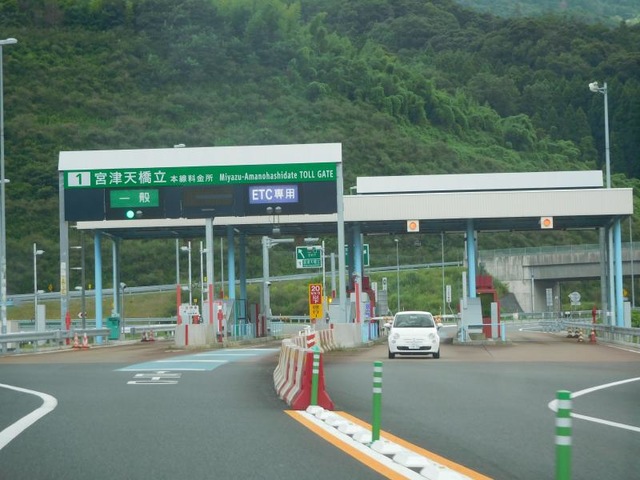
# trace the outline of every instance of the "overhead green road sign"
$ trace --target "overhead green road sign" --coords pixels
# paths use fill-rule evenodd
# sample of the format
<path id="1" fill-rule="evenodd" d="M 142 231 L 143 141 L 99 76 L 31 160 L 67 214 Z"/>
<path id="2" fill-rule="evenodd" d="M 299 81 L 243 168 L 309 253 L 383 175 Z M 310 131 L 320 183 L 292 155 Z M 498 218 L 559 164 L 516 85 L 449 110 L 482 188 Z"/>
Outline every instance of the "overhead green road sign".
<path id="1" fill-rule="evenodd" d="M 318 246 L 311 246 L 307 247 L 296 247 L 296 268 L 322 268 L 322 248 Z"/>
<path id="2" fill-rule="evenodd" d="M 139 190 L 114 190 L 110 191 L 110 206 L 113 208 L 148 207 L 159 207 L 159 190 L 155 189 L 141 189 Z"/>
<path id="3" fill-rule="evenodd" d="M 66 171 L 64 178 L 64 187 L 69 189 L 78 188 L 166 187 L 185 186 L 222 185 L 273 183 L 336 182 L 337 170 L 336 164 L 326 163 L 310 164 L 277 165 L 206 166 L 143 168 L 137 167 L 113 169 Z"/>
<path id="4" fill-rule="evenodd" d="M 363 244 L 362 255 L 363 253 L 363 265 L 368 267 L 370 264 L 369 244 Z M 345 245 L 345 261 L 348 266 L 349 262 L 349 259 L 348 254 L 349 250 L 348 245 Z"/>

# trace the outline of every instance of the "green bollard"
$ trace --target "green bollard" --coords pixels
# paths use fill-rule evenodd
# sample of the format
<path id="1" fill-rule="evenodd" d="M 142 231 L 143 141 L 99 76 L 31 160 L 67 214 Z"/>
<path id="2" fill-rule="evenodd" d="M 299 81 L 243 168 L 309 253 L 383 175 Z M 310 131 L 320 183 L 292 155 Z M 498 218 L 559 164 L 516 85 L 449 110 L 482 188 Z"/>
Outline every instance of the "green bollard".
<path id="1" fill-rule="evenodd" d="M 561 390 L 557 392 L 557 405 L 555 437 L 556 451 L 556 480 L 571 480 L 571 446 L 572 442 L 571 405 L 571 394 L 569 391 Z"/>
<path id="2" fill-rule="evenodd" d="M 315 344 L 312 348 L 313 352 L 312 377 L 312 379 L 310 405 L 315 406 L 318 404 L 318 389 L 319 379 L 320 357 L 320 348 Z"/>
<path id="3" fill-rule="evenodd" d="M 382 393 L 382 362 L 379 361 L 374 362 L 373 385 L 373 398 L 372 421 L 372 443 L 380 439 L 381 415 Z"/>

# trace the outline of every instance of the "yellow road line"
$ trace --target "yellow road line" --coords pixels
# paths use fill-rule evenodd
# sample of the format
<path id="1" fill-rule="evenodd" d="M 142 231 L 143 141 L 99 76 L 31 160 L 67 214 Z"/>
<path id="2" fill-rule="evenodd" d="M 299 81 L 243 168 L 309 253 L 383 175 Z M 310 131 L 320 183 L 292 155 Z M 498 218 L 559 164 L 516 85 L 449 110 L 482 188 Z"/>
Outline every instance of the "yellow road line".
<path id="1" fill-rule="evenodd" d="M 397 480 L 403 480 L 408 477 L 392 469 L 363 452 L 336 437 L 306 418 L 297 411 L 293 410 L 287 410 L 284 412 L 333 445 L 359 461 L 373 469 L 388 479 Z M 474 471 L 462 465 L 458 464 L 439 455 L 412 444 L 387 432 L 381 431 L 381 437 L 435 462 L 474 480 L 491 480 L 491 478 Z M 365 422 L 344 412 L 332 412 L 366 429 L 371 430 L 371 426 Z"/>
<path id="2" fill-rule="evenodd" d="M 333 445 L 385 477 L 392 480 L 406 480 L 407 477 L 395 471 L 355 448 L 347 443 L 342 441 L 321 428 L 303 416 L 298 414 L 300 412 L 293 410 L 284 411 L 297 421 L 302 424 L 322 438 Z"/>
<path id="3" fill-rule="evenodd" d="M 381 435 L 386 439 L 403 447 L 451 469 L 468 477 L 475 480 L 491 480 L 491 478 L 474 471 L 462 465 L 458 464 L 435 453 L 424 449 L 408 442 L 387 432 L 381 431 Z M 371 426 L 365 422 L 345 412 L 336 412 L 336 413 L 361 426 L 370 430 L 371 430 Z"/>

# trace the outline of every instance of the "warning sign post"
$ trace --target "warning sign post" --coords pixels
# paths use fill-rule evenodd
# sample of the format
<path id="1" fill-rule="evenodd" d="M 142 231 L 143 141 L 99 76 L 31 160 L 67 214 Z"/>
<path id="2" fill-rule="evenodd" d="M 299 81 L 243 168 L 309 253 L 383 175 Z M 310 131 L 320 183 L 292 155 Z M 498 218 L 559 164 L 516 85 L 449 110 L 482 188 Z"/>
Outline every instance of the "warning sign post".
<path id="1" fill-rule="evenodd" d="M 323 313 L 322 296 L 323 298 L 322 284 L 309 284 L 309 307 L 310 317 L 313 324 L 315 321 L 323 317 Z"/>

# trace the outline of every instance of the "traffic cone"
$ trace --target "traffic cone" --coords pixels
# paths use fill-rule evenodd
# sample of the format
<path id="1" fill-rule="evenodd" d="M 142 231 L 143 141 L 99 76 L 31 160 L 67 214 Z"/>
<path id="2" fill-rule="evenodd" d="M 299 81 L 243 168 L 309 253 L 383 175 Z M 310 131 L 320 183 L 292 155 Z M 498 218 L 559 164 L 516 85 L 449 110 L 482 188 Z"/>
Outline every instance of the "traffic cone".
<path id="1" fill-rule="evenodd" d="M 149 340 L 149 332 L 147 331 L 145 331 L 142 336 L 141 341 L 142 342 L 148 342 Z"/>
<path id="2" fill-rule="evenodd" d="M 583 332 L 582 329 L 580 329 L 578 335 L 578 342 L 580 343 L 584 342 Z"/>
<path id="3" fill-rule="evenodd" d="M 590 343 L 594 344 L 597 343 L 596 338 L 596 334 L 595 329 L 592 328 L 590 334 Z"/>
<path id="4" fill-rule="evenodd" d="M 77 331 L 75 334 L 74 332 L 73 348 L 80 348 L 80 346 Z"/>
<path id="5" fill-rule="evenodd" d="M 567 338 L 573 338 L 573 334 L 572 327 L 567 327 Z"/>
<path id="6" fill-rule="evenodd" d="M 150 330 L 149 333 L 149 337 L 148 341 L 153 342 L 155 341 L 154 335 L 154 331 L 152 330 Z"/>
<path id="7" fill-rule="evenodd" d="M 83 336 L 82 347 L 83 348 L 88 349 L 89 347 L 88 338 L 86 332 L 85 332 Z"/>

